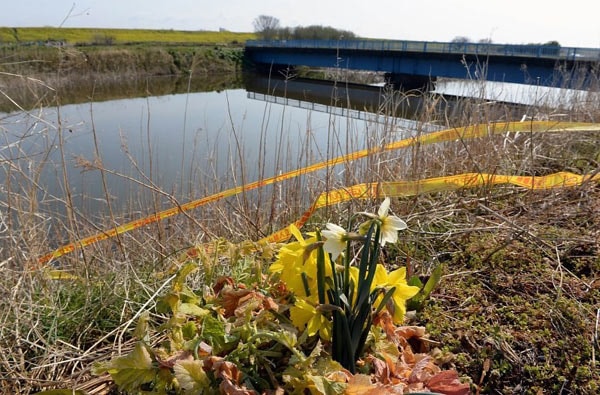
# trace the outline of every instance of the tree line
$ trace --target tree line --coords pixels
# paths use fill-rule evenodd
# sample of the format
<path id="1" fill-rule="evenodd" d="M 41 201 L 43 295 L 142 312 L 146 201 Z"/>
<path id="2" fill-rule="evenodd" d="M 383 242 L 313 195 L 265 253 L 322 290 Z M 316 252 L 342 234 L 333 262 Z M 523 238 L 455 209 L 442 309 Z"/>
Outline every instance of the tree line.
<path id="1" fill-rule="evenodd" d="M 285 40 L 308 39 L 322 39 L 327 40 L 352 39 L 357 37 L 353 32 L 334 28 L 330 26 L 315 25 L 291 27 L 282 27 L 278 18 L 266 15 L 259 15 L 253 22 L 255 32 L 261 39 L 268 40 Z"/>

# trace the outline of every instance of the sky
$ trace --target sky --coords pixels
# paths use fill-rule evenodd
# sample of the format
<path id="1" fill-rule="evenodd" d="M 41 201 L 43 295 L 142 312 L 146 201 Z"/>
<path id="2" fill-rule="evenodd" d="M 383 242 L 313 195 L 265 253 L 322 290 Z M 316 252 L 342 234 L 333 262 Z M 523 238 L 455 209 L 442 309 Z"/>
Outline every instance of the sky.
<path id="1" fill-rule="evenodd" d="M 597 11 L 597 0 L 572 0 L 566 1 L 542 0 L 350 0 L 124 0 L 0 0 L 0 26 L 17 27 L 34 26 L 195 30 L 217 30 L 221 28 L 238 32 L 253 32 L 253 20 L 261 14 L 278 18 L 281 26 L 323 25 L 351 31 L 361 37 L 421 41 L 450 41 L 457 36 L 466 37 L 475 42 L 486 38 L 495 43 L 527 44 L 557 41 L 564 47 L 585 47 L 600 48 L 600 24 Z"/>

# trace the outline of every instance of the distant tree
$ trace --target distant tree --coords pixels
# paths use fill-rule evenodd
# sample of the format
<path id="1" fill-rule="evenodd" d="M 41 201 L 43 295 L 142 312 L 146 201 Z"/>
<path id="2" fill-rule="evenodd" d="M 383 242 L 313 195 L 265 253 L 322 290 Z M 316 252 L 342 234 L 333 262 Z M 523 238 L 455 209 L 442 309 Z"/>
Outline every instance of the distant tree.
<path id="1" fill-rule="evenodd" d="M 477 42 L 479 43 L 482 44 L 492 44 L 492 40 L 489 38 L 483 38 L 485 39 L 481 39 Z"/>
<path id="2" fill-rule="evenodd" d="M 353 32 L 334 28 L 329 26 L 315 25 L 291 27 L 280 27 L 278 19 L 274 17 L 265 15 L 260 15 L 253 21 L 254 31 L 263 39 L 296 40 L 307 39 L 314 40 L 318 39 L 327 40 L 352 39 L 357 37 Z"/>
<path id="3" fill-rule="evenodd" d="M 468 43 L 472 41 L 468 38 L 469 37 L 464 36 L 457 36 L 453 38 L 451 42 L 454 43 Z"/>
<path id="4" fill-rule="evenodd" d="M 272 39 L 276 38 L 280 24 L 279 19 L 275 17 L 266 15 L 260 15 L 253 20 L 254 31 L 259 34 L 261 38 L 266 39 Z"/>
<path id="5" fill-rule="evenodd" d="M 543 44 L 545 46 L 560 47 L 560 43 L 558 41 L 554 40 L 550 41 L 549 41 Z"/>
<path id="6" fill-rule="evenodd" d="M 293 39 L 314 39 L 333 40 L 337 40 L 341 38 L 346 39 L 351 39 L 357 36 L 352 32 L 338 29 L 328 26 L 314 25 L 303 27 L 297 27 L 293 29 L 292 34 Z"/>

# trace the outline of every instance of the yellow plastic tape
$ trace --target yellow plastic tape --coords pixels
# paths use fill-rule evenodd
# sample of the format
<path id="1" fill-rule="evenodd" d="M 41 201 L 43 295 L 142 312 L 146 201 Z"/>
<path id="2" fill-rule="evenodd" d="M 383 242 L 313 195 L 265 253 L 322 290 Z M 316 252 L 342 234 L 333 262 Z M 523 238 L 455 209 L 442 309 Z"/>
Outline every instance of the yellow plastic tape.
<path id="1" fill-rule="evenodd" d="M 417 137 L 400 140 L 383 146 L 358 151 L 324 161 L 299 169 L 230 189 L 175 207 L 165 210 L 141 219 L 132 221 L 122 225 L 66 245 L 59 248 L 54 251 L 39 258 L 37 263 L 44 264 L 73 251 L 132 230 L 196 208 L 212 202 L 244 192 L 327 168 L 359 159 L 378 153 L 405 148 L 419 144 L 423 145 L 463 139 L 468 139 L 496 134 L 512 132 L 565 132 L 600 131 L 600 124 L 565 122 L 543 121 L 536 121 L 532 122 L 508 122 L 472 125 L 463 127 L 449 129 L 421 135 Z M 305 223 L 308 218 L 305 214 L 297 223 Z M 332 200 L 337 198 L 333 196 L 337 193 L 342 194 L 346 193 L 331 191 Z M 441 177 L 445 179 L 453 179 L 453 177 Z M 324 196 L 325 201 L 330 198 Z"/>
<path id="2" fill-rule="evenodd" d="M 362 184 L 355 185 L 351 187 L 325 192 L 320 195 L 309 209 L 303 215 L 300 220 L 293 223 L 297 228 L 301 228 L 317 209 L 349 201 L 355 199 L 367 199 L 391 197 L 406 197 L 420 194 L 453 190 L 478 186 L 504 184 L 511 184 L 530 189 L 539 190 L 563 187 L 574 187 L 589 181 L 600 181 L 600 175 L 584 176 L 566 172 L 559 172 L 544 176 L 515 176 L 473 173 L 466 173 L 458 175 L 432 178 L 415 181 L 404 181 Z M 277 243 L 287 241 L 291 236 L 288 226 L 262 239 L 258 243 L 265 242 Z"/>

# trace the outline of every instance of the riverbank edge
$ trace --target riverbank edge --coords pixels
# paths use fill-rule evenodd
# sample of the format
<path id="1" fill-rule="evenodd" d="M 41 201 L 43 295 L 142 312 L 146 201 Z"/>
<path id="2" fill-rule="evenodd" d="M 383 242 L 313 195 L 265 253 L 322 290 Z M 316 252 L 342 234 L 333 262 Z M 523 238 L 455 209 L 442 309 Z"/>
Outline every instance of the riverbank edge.
<path id="1" fill-rule="evenodd" d="M 244 49 L 242 45 L 201 45 L 189 46 L 162 44 L 159 45 L 114 46 L 24 47 L 0 47 L 0 57 L 6 61 L 0 62 L 0 72 L 11 75 L 40 78 L 45 77 L 74 78 L 88 76 L 111 78 L 115 75 L 137 77 L 176 75 L 186 75 L 192 73 L 215 73 L 236 72 L 242 68 Z"/>
<path id="2" fill-rule="evenodd" d="M 149 93 L 180 92 L 182 84 L 191 89 L 206 87 L 217 90 L 240 85 L 244 51 L 243 45 L 176 45 L 163 44 L 159 45 L 116 46 L 24 47 L 0 47 L 0 78 L 0 88 L 4 94 L 0 98 L 0 112 L 9 112 L 22 108 L 31 108 L 38 105 L 51 106 L 58 104 L 66 104 L 78 101 L 73 97 L 82 96 L 89 97 L 92 91 L 95 98 L 100 100 L 126 97 L 132 92 L 142 90 Z"/>

